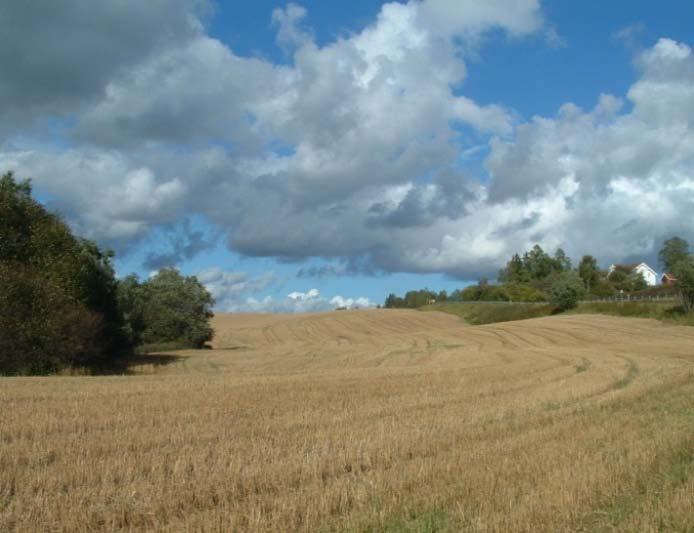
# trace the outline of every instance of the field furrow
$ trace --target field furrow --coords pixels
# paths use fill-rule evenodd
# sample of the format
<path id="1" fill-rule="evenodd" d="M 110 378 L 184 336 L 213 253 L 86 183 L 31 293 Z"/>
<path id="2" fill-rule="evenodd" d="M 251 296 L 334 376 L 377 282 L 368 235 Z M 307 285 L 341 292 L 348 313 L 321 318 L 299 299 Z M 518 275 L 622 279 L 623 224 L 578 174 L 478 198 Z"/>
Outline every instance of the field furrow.
<path id="1" fill-rule="evenodd" d="M 308 315 L 220 315 L 214 319 L 216 334 L 212 349 L 159 354 L 134 360 L 127 376 L 5 378 L 0 383 L 0 531 L 188 530 L 193 531 L 417 531 L 422 523 L 432 523 L 431 531 L 685 531 L 692 528 L 694 404 L 694 328 L 664 325 L 650 320 L 581 315 L 552 317 L 473 327 L 451 315 L 393 310 L 372 310 Z"/>

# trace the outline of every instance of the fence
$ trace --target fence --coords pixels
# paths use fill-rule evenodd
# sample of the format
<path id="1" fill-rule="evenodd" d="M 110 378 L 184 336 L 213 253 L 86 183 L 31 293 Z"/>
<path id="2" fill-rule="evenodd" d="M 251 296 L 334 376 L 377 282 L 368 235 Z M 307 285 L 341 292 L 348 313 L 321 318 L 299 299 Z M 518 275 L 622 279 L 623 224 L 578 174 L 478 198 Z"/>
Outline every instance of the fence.
<path id="1" fill-rule="evenodd" d="M 621 294 L 610 297 L 598 298 L 594 298 L 586 300 L 581 300 L 580 303 L 593 303 L 598 302 L 611 303 L 618 302 L 616 303 L 635 302 L 655 302 L 676 301 L 679 299 L 677 295 L 673 294 L 661 295 L 643 295 Z"/>
<path id="2" fill-rule="evenodd" d="M 580 300 L 579 303 L 616 303 L 639 302 L 659 302 L 678 301 L 679 297 L 675 294 L 655 295 L 623 294 L 618 294 L 614 296 L 598 298 L 596 297 L 589 299 Z M 530 305 L 545 305 L 551 302 L 546 301 L 538 302 L 495 301 L 467 301 L 447 300 L 439 303 L 453 303 L 476 304 L 501 304 Z"/>

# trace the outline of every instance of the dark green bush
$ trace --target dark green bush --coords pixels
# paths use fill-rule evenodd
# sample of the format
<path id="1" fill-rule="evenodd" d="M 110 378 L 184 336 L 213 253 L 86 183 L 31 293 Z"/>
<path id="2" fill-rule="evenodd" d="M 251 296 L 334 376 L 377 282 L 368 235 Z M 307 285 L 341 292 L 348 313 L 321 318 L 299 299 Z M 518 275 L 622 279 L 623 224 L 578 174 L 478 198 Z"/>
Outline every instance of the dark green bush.
<path id="1" fill-rule="evenodd" d="M 585 291 L 583 280 L 576 272 L 570 271 L 566 271 L 556 275 L 549 290 L 550 302 L 557 306 L 557 310 L 564 311 L 576 307 L 579 301 L 583 296 Z"/>
<path id="2" fill-rule="evenodd" d="M 212 338 L 213 332 L 209 324 L 212 313 L 213 298 L 194 276 L 184 276 L 174 269 L 161 269 L 159 273 L 141 284 L 136 277 L 130 276 L 121 282 L 119 294 L 120 305 L 126 318 L 126 325 L 128 334 L 135 344 L 153 344 L 172 343 L 181 347 L 199 348 Z"/>
<path id="3" fill-rule="evenodd" d="M 33 199 L 29 182 L 17 183 L 9 172 L 0 178 L 0 373 L 45 373 L 69 366 L 100 366 L 117 356 L 118 351 L 126 348 L 116 297 L 117 283 L 111 263 L 111 254 L 102 252 L 94 243 L 74 237 L 67 225 Z"/>

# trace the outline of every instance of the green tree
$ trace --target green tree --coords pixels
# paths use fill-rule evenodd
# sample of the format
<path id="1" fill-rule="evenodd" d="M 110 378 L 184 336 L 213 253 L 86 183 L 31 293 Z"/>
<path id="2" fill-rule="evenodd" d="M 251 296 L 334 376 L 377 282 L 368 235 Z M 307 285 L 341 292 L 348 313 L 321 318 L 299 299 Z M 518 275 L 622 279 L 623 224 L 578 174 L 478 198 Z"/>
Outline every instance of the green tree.
<path id="1" fill-rule="evenodd" d="M 144 325 L 142 340 L 147 343 L 175 342 L 197 348 L 202 347 L 214 334 L 208 320 L 213 316 L 212 309 L 215 300 L 195 276 L 183 276 L 175 269 L 161 269 L 157 274 L 141 285 L 142 294 L 134 293 L 133 301 L 142 300 L 142 321 Z"/>
<path id="2" fill-rule="evenodd" d="M 582 280 L 587 291 L 589 292 L 598 285 L 600 278 L 600 272 L 597 265 L 597 260 L 591 255 L 584 255 L 581 260 L 578 267 L 578 273 Z"/>
<path id="3" fill-rule="evenodd" d="M 548 300 L 548 297 L 546 293 L 526 283 L 513 283 L 509 284 L 505 284 L 502 289 L 509 301 L 518 302 L 544 302 Z"/>
<path id="4" fill-rule="evenodd" d="M 142 344 L 144 331 L 146 326 L 145 321 L 145 294 L 144 289 L 136 274 L 131 274 L 120 281 L 118 285 L 118 304 L 123 316 L 123 320 L 124 324 L 123 329 L 130 346 L 136 346 Z"/>
<path id="5" fill-rule="evenodd" d="M 557 271 L 566 271 L 571 269 L 571 261 L 562 248 L 558 248 L 555 252 L 554 258 L 554 269 Z"/>
<path id="6" fill-rule="evenodd" d="M 74 237 L 68 227 L 56 216 L 48 212 L 32 198 L 30 181 L 16 182 L 12 173 L 6 173 L 0 180 L 0 308 L 0 373 L 44 373 L 68 366 L 95 366 L 105 364 L 125 347 L 116 295 L 117 284 L 111 263 L 112 254 L 100 250 L 94 243 Z"/>
<path id="7" fill-rule="evenodd" d="M 529 273 L 531 279 L 536 280 L 542 280 L 548 277 L 553 271 L 557 270 L 555 261 L 545 252 L 539 244 L 536 244 L 530 251 L 525 253 L 522 260 L 524 269 Z"/>
<path id="8" fill-rule="evenodd" d="M 523 283 L 530 280 L 529 272 L 525 269 L 523 261 L 518 254 L 514 254 L 511 259 L 507 264 L 505 268 L 500 271 L 498 277 L 502 283 Z"/>
<path id="9" fill-rule="evenodd" d="M 385 308 L 395 308 L 402 307 L 401 302 L 402 299 L 397 296 L 393 293 L 390 293 L 385 300 L 384 305 Z"/>
<path id="10" fill-rule="evenodd" d="M 608 281 L 612 284 L 615 289 L 620 291 L 631 292 L 643 290 L 648 287 L 647 283 L 641 273 L 619 266 L 608 276 Z"/>
<path id="11" fill-rule="evenodd" d="M 682 259 L 673 266 L 673 272 L 677 280 L 675 286 L 679 293 L 683 308 L 688 313 L 694 313 L 694 258 L 689 257 Z"/>
<path id="12" fill-rule="evenodd" d="M 549 291 L 550 300 L 559 310 L 564 311 L 575 307 L 585 291 L 583 281 L 574 271 L 566 271 L 556 275 Z"/>
<path id="13" fill-rule="evenodd" d="M 18 262 L 0 262 L 0 374 L 43 374 L 57 371 L 65 367 L 78 366 L 88 366 L 103 362 L 103 319 L 66 293 L 65 289 L 49 280 L 34 268 Z"/>
<path id="14" fill-rule="evenodd" d="M 688 258 L 689 254 L 689 245 L 687 241 L 679 237 L 672 237 L 664 242 L 663 248 L 659 251 L 659 260 L 665 271 L 670 272 L 674 270 L 676 264 Z"/>

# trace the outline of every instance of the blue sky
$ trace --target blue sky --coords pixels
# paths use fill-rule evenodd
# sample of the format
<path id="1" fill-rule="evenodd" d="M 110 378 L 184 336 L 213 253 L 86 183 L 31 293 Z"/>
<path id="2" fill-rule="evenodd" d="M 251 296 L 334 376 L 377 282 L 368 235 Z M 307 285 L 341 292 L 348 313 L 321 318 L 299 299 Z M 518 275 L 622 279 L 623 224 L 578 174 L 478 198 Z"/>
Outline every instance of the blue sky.
<path id="1" fill-rule="evenodd" d="M 75 231 L 117 251 L 117 273 L 146 275 L 162 266 L 174 266 L 203 280 L 217 297 L 220 311 L 309 311 L 381 303 L 388 293 L 424 287 L 452 291 L 482 277 L 492 278 L 507 258 L 537 242 L 552 251 L 561 245 L 575 261 L 586 252 L 597 256 L 601 264 L 642 258 L 654 263 L 661 241 L 674 234 L 692 239 L 694 135 L 694 4 L 683 1 L 586 2 L 522 0 L 415 0 L 387 3 L 370 0 L 230 3 L 192 0 L 114 1 L 58 0 L 49 20 L 17 1 L 0 15 L 0 39 L 4 42 L 0 148 L 0 167 L 33 179 L 38 197 L 63 215 Z"/>

